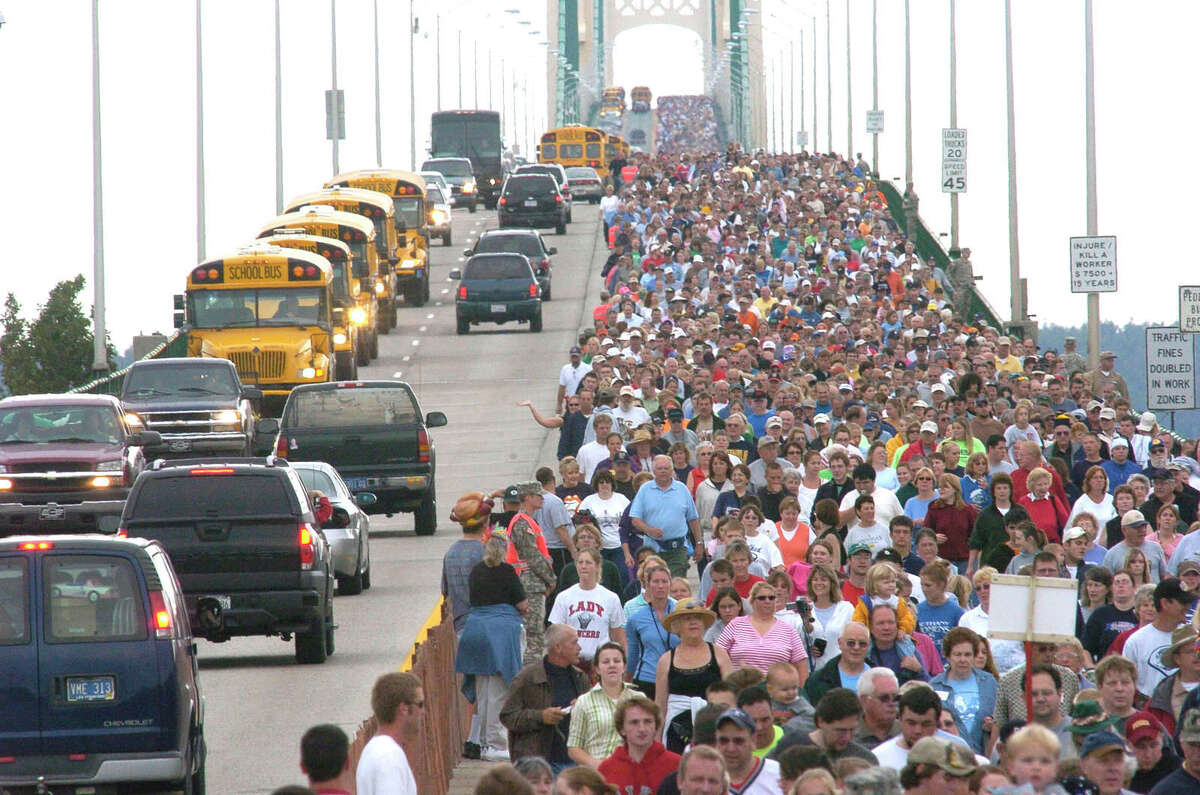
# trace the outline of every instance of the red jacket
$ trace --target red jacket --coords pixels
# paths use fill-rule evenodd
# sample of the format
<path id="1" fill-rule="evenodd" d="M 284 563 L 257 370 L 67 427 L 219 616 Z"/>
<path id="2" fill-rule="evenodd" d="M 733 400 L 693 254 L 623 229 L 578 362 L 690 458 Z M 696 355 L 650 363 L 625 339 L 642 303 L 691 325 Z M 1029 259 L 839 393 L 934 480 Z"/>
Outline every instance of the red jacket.
<path id="1" fill-rule="evenodd" d="M 969 556 L 968 541 L 979 513 L 973 505 L 965 504 L 959 508 L 943 505 L 940 499 L 932 502 L 928 507 L 923 527 L 947 536 L 947 540 L 939 545 L 938 553 L 940 557 L 952 561 L 966 560 Z"/>
<path id="2" fill-rule="evenodd" d="M 677 770 L 681 758 L 678 754 L 668 751 L 661 742 L 655 741 L 640 762 L 635 762 L 629 757 L 627 746 L 623 743 L 617 747 L 613 754 L 599 764 L 598 771 L 608 783 L 615 786 L 621 795 L 654 795 L 663 779 Z"/>
<path id="3" fill-rule="evenodd" d="M 1017 502 L 1020 498 L 1029 493 L 1027 478 L 1030 471 L 1022 468 L 1018 468 L 1010 474 L 1013 482 L 1012 501 Z M 1037 466 L 1047 470 L 1051 476 L 1052 481 L 1050 491 L 1065 505 L 1069 505 L 1070 501 L 1067 496 L 1061 478 L 1056 470 L 1043 460 Z"/>
<path id="4" fill-rule="evenodd" d="M 1048 543 L 1060 543 L 1061 533 L 1069 514 L 1065 504 L 1060 498 L 1051 491 L 1047 495 L 1046 499 L 1034 500 L 1031 493 L 1027 493 L 1017 501 L 1027 512 L 1034 524 L 1046 534 Z"/>

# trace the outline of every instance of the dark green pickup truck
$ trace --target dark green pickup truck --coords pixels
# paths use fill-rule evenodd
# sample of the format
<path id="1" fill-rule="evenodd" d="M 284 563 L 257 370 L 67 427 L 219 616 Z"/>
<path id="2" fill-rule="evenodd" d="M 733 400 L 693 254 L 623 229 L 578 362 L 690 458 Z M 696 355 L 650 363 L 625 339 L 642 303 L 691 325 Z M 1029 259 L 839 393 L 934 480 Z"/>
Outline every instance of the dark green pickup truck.
<path id="1" fill-rule="evenodd" d="M 335 467 L 353 493 L 371 492 L 378 501 L 367 509 L 367 513 L 391 515 L 398 512 L 414 512 L 417 535 L 431 535 L 436 531 L 437 517 L 435 486 L 436 453 L 427 429 L 447 425 L 446 416 L 441 412 L 422 413 L 416 397 L 407 382 L 381 381 L 350 381 L 303 385 L 292 389 L 282 414 L 275 451 L 276 456 L 293 461 L 324 461 Z"/>

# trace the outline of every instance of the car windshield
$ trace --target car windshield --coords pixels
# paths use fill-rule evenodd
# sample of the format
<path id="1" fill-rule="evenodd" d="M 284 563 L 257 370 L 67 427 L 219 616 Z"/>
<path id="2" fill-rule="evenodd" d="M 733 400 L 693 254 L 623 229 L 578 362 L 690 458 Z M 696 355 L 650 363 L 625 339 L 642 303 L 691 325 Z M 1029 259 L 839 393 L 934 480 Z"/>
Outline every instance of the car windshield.
<path id="1" fill-rule="evenodd" d="M 421 199 L 418 197 L 396 197 L 394 201 L 397 217 L 401 220 L 401 224 L 406 228 L 418 227 L 421 222 Z"/>
<path id="2" fill-rule="evenodd" d="M 150 366 L 134 367 L 126 376 L 123 393 L 127 397 L 182 395 L 204 394 L 226 396 L 237 396 L 239 392 L 230 368 L 222 366 L 197 366 L 190 365 L 174 367 Z"/>
<path id="3" fill-rule="evenodd" d="M 440 188 L 435 184 L 427 184 L 426 193 L 428 201 L 433 204 L 446 203 Z"/>
<path id="4" fill-rule="evenodd" d="M 524 175 L 527 174 L 545 174 L 551 176 L 554 180 L 556 184 L 560 183 L 561 178 L 561 174 L 558 169 L 547 166 L 539 165 L 522 166 L 517 173 Z"/>
<path id="5" fill-rule="evenodd" d="M 303 288 L 271 288 L 228 290 L 192 290 L 189 294 L 191 325 L 200 328 L 264 327 L 271 326 L 311 326 L 327 320 L 328 310 L 323 292 L 320 288 L 307 287 Z"/>
<path id="6" fill-rule="evenodd" d="M 434 161 L 428 161 L 423 165 L 423 170 L 437 171 L 445 176 L 460 177 L 472 177 L 472 169 L 469 160 L 436 160 Z"/>
<path id="7" fill-rule="evenodd" d="M 119 443 L 123 437 L 120 419 L 112 407 L 106 406 L 65 405 L 61 406 L 40 406 L 16 407 L 0 410 L 0 445 L 75 443 L 86 443 L 111 445 Z"/>
<path id="8" fill-rule="evenodd" d="M 486 256 L 470 259 L 467 264 L 464 275 L 464 280 L 501 279 L 530 279 L 530 269 L 524 258 L 512 256 Z"/>
<path id="9" fill-rule="evenodd" d="M 504 190 L 504 196 L 516 199 L 522 199 L 533 196 L 546 196 L 556 192 L 556 186 L 553 180 L 548 177 L 536 176 L 528 177 L 513 177 L 508 180 Z"/>
<path id="10" fill-rule="evenodd" d="M 332 498 L 338 496 L 338 491 L 332 479 L 323 471 L 306 467 L 299 466 L 294 467 L 308 491 L 319 490 L 326 496 Z"/>
<path id="11" fill-rule="evenodd" d="M 540 240 L 532 234 L 491 234 L 480 238 L 475 249 L 475 254 L 488 253 L 520 253 L 532 258 L 540 258 L 544 256 Z"/>
<path id="12" fill-rule="evenodd" d="M 292 395 L 284 422 L 285 427 L 322 427 L 377 426 L 417 422 L 418 418 L 415 402 L 405 389 L 383 387 L 377 388 L 350 388 L 308 390 Z"/>

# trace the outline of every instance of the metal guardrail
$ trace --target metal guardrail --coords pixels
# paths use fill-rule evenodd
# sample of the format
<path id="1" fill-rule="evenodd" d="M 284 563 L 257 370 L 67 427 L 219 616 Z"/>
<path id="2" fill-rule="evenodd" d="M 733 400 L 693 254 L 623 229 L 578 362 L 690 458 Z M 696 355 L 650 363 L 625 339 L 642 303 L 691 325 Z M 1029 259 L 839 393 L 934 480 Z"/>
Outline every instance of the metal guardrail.
<path id="1" fill-rule="evenodd" d="M 85 393 L 118 395 L 121 391 L 124 378 L 133 364 L 124 368 L 69 390 L 70 393 Z M 160 358 L 183 357 L 187 355 L 187 334 L 177 331 L 164 342 L 153 348 L 137 361 Z"/>

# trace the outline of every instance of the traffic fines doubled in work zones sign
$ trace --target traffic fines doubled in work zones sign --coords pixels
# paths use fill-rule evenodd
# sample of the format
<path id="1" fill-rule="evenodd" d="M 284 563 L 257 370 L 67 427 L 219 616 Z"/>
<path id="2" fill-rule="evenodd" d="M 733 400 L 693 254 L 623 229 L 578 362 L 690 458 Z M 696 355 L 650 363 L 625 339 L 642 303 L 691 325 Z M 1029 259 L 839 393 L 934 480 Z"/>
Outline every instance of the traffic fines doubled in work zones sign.
<path id="1" fill-rule="evenodd" d="M 1196 392 L 1194 343 L 1195 337 L 1181 332 L 1177 326 L 1165 327 L 1146 327 L 1145 334 L 1147 385 L 1147 408 L 1152 411 L 1170 411 L 1194 409 L 1196 405 Z"/>
<path id="2" fill-rule="evenodd" d="M 1191 333 L 1200 333 L 1200 286 L 1179 286 L 1179 315 L 1180 331 L 1186 334 Z"/>
<path id="3" fill-rule="evenodd" d="M 884 132 L 884 111 L 880 110 L 867 110 L 866 114 L 865 129 L 867 134 L 880 134 Z"/>
<path id="4" fill-rule="evenodd" d="M 1117 291 L 1117 240 L 1115 236 L 1070 237 L 1070 280 L 1072 293 L 1096 293 Z"/>
<path id="5" fill-rule="evenodd" d="M 967 144 L 967 130 L 960 128 L 943 128 L 942 133 L 943 155 L 942 164 L 941 183 L 943 192 L 952 193 L 967 192 L 967 166 L 966 162 Z"/>

